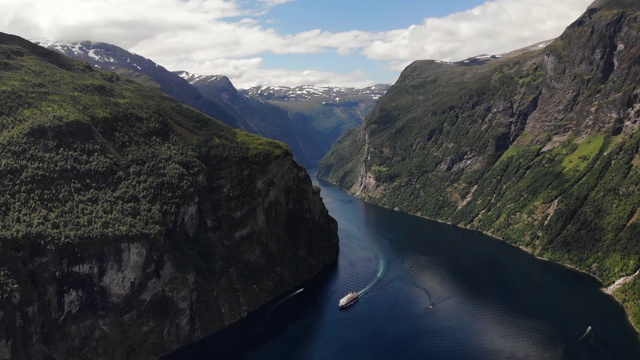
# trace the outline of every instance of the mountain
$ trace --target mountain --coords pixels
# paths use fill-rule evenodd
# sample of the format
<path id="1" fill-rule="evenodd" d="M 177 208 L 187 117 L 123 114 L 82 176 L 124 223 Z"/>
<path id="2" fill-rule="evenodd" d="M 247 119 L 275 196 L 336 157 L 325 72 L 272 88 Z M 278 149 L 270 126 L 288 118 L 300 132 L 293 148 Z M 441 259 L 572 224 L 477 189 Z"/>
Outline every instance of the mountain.
<path id="1" fill-rule="evenodd" d="M 306 86 L 288 87 L 260 86 L 241 91 L 249 96 L 277 106 L 285 110 L 294 121 L 311 124 L 316 129 L 327 134 L 330 140 L 329 145 L 345 132 L 357 126 L 361 125 L 364 118 L 373 108 L 380 97 L 386 93 L 391 85 L 379 84 L 374 86 L 363 88 L 326 87 Z M 331 148 L 327 147 L 322 156 Z"/>
<path id="2" fill-rule="evenodd" d="M 267 101 L 291 102 L 292 101 L 309 101 L 311 100 L 325 104 L 337 104 L 351 102 L 358 102 L 363 106 L 368 106 L 373 107 L 378 99 L 387 92 L 390 86 L 385 84 L 380 84 L 373 86 L 359 89 L 357 88 L 333 87 L 319 87 L 310 85 L 306 85 L 294 87 L 280 86 L 258 86 L 242 91 L 249 96 Z"/>
<path id="3" fill-rule="evenodd" d="M 18 37 L 0 33 L 0 208 L 0 359 L 154 359 L 230 325 L 260 306 L 308 280 L 336 259 L 338 251 L 337 224 L 329 215 L 305 170 L 295 162 L 287 145 L 233 129 L 173 99 L 162 92 L 31 43 Z"/>
<path id="4" fill-rule="evenodd" d="M 123 76 L 130 77 L 144 85 L 161 88 L 161 90 L 179 101 L 197 108 L 202 106 L 203 99 L 200 93 L 181 78 L 151 60 L 123 49 L 117 46 L 105 43 L 86 41 L 75 43 L 41 41 L 36 43 L 48 49 L 57 51 L 70 57 L 85 61 L 96 68 L 115 72 Z"/>
<path id="5" fill-rule="evenodd" d="M 640 269 L 640 87 L 640 28 L 640 5 L 634 1 L 597 1 L 558 38 L 548 45 L 533 51 L 520 51 L 476 66 L 432 61 L 417 61 L 405 69 L 397 82 L 380 101 L 361 126 L 347 133 L 337 141 L 320 165 L 319 176 L 340 186 L 375 204 L 482 231 L 504 239 L 537 255 L 581 269 L 597 276 L 607 285 Z M 632 280 L 613 292 L 626 308 L 636 326 L 640 326 L 640 280 Z"/>
<path id="6" fill-rule="evenodd" d="M 290 146 L 295 156 L 299 159 L 320 159 L 329 149 L 331 144 L 339 135 L 328 136 L 326 132 L 315 127 L 311 124 L 292 118 L 284 109 L 248 96 L 239 92 L 226 76 L 199 76 L 182 71 L 175 73 L 185 79 L 191 79 L 192 86 L 200 92 L 205 99 L 219 108 L 224 109 L 237 124 L 238 128 L 273 139 L 277 139 L 286 143 Z"/>
<path id="7" fill-rule="evenodd" d="M 184 71 L 172 72 L 148 59 L 111 44 L 87 41 L 77 43 L 51 42 L 44 41 L 37 43 L 46 48 L 58 51 L 70 57 L 86 61 L 96 68 L 113 71 L 122 76 L 128 77 L 144 85 L 158 88 L 178 100 L 233 127 L 287 143 L 298 159 L 319 159 L 327 153 L 332 143 L 345 131 L 361 124 L 363 116 L 372 108 L 380 94 L 384 92 L 385 86 L 376 86 L 377 91 L 369 88 L 361 90 L 344 89 L 345 100 L 340 103 L 333 104 L 329 100 L 326 105 L 319 101 L 305 101 L 303 105 L 292 108 L 289 102 L 266 101 L 259 93 L 255 96 L 250 96 L 248 92 L 239 92 L 226 76 L 219 75 L 209 76 L 191 74 Z"/>
<path id="8" fill-rule="evenodd" d="M 203 97 L 200 92 L 179 76 L 149 59 L 133 53 L 114 45 L 106 43 L 86 41 L 75 43 L 41 41 L 36 43 L 45 48 L 57 51 L 69 57 L 85 61 L 96 68 L 112 71 L 120 75 L 131 79 L 143 85 L 160 89 L 171 97 L 235 128 L 242 128 L 241 124 L 225 109 Z"/>
<path id="9" fill-rule="evenodd" d="M 310 159 L 319 159 L 327 153 L 332 143 L 344 132 L 361 124 L 364 117 L 374 106 L 378 98 L 387 91 L 390 85 L 378 85 L 361 89 L 349 88 L 304 86 L 288 87 L 259 86 L 245 90 L 237 90 L 226 76 L 192 74 L 185 71 L 175 72 L 198 89 L 204 97 L 229 111 L 239 121 L 243 129 L 285 142 L 291 146 L 293 151 L 299 158 Z"/>

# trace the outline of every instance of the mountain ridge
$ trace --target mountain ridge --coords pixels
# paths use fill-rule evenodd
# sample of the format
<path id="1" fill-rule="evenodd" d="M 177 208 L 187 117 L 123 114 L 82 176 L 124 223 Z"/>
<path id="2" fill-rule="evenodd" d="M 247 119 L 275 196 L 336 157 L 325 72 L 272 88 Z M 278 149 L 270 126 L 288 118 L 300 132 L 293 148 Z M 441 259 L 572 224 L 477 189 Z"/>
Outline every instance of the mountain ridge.
<path id="1" fill-rule="evenodd" d="M 361 127 L 350 131 L 338 140 L 320 165 L 319 176 L 375 204 L 482 231 L 515 244 L 539 256 L 569 265 L 595 275 L 608 284 L 637 271 L 640 266 L 640 225 L 639 221 L 640 193 L 635 184 L 640 182 L 638 78 L 640 74 L 635 66 L 640 60 L 640 43 L 637 38 L 640 15 L 635 6 L 619 8 L 615 3 L 599 8 L 596 3 L 566 29 L 561 36 L 545 47 L 533 52 L 524 52 L 472 67 L 426 60 L 414 62 L 403 71 L 398 81 L 378 103 Z M 625 307 L 637 328 L 640 323 L 640 286 L 635 279 L 614 293 Z"/>
<path id="2" fill-rule="evenodd" d="M 75 43 L 43 41 L 36 42 L 36 44 L 48 49 L 57 51 L 70 57 L 85 61 L 96 68 L 119 72 L 126 77 L 132 75 L 122 69 L 146 75 L 143 79 L 137 81 L 145 85 L 156 84 L 166 93 L 184 103 L 193 106 L 201 99 L 201 95 L 184 80 L 175 76 L 168 70 L 149 59 L 137 54 L 128 51 L 115 45 L 101 42 L 84 41 Z"/>
<path id="3" fill-rule="evenodd" d="M 16 36 L 0 33 L 0 149 L 3 153 L 0 174 L 0 359 L 88 358 L 97 359 L 132 358 L 152 360 L 232 324 L 269 301 L 308 280 L 336 260 L 338 252 L 337 224 L 329 215 L 305 170 L 295 161 L 287 144 L 231 128 L 153 88 L 143 86 L 129 79 L 40 47 Z"/>
<path id="4" fill-rule="evenodd" d="M 268 137 L 284 141 L 290 145 L 299 158 L 306 160 L 318 160 L 328 151 L 332 143 L 345 131 L 359 125 L 366 114 L 372 109 L 380 95 L 388 89 L 388 85 L 378 85 L 361 89 L 349 88 L 305 86 L 295 87 L 277 86 L 279 87 L 260 86 L 245 90 L 237 90 L 225 75 L 204 75 L 192 74 L 186 71 L 180 71 L 175 73 L 188 80 L 204 97 L 226 109 L 235 117 L 245 119 L 247 128 L 253 127 L 253 131 Z M 288 137 L 282 134 L 283 129 L 293 129 Z"/>
<path id="5" fill-rule="evenodd" d="M 181 71 L 172 72 L 148 59 L 111 44 L 87 41 L 72 43 L 41 41 L 42 46 L 62 53 L 68 56 L 86 61 L 95 67 L 112 71 L 132 79 L 146 86 L 157 87 L 178 100 L 199 110 L 231 126 L 287 143 L 298 159 L 320 159 L 328 150 L 335 139 L 346 130 L 359 125 L 366 114 L 373 106 L 375 99 L 370 100 L 365 96 L 354 96 L 353 101 L 323 108 L 323 104 L 314 102 L 292 105 L 295 101 L 283 102 L 273 101 L 259 96 L 251 97 L 247 92 L 236 89 L 227 76 L 221 75 L 199 75 Z"/>

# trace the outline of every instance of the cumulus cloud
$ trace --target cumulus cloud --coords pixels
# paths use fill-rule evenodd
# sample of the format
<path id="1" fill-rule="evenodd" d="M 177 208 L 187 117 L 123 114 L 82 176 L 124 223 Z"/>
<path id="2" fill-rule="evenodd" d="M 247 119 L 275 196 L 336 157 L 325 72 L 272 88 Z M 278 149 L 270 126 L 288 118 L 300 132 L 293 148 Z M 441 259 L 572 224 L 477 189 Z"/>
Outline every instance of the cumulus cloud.
<path id="1" fill-rule="evenodd" d="M 222 19 L 234 16 L 239 16 L 243 13 L 234 2 L 218 0 L 213 1 L 201 0 L 138 0 L 134 1 L 126 0 L 62 0 L 58 1 L 38 0 L 0 0 L 0 27 L 5 31 L 9 31 L 28 39 L 46 39 L 68 41 L 91 40 L 110 42 L 125 47 L 131 47 L 141 42 L 156 39 L 158 34 L 165 34 L 177 31 L 183 33 L 197 31 L 206 23 L 214 25 Z"/>
<path id="2" fill-rule="evenodd" d="M 363 54 L 372 59 L 392 61 L 396 64 L 417 59 L 432 59 L 454 61 L 486 53 L 496 54 L 511 51 L 541 41 L 559 36 L 566 26 L 583 12 L 593 0 L 493 0 L 472 9 L 440 18 L 426 18 L 422 24 L 410 26 L 406 29 L 390 31 L 385 34 L 383 39 L 374 40 L 363 49 Z"/>
<path id="3" fill-rule="evenodd" d="M 307 84 L 311 84 L 319 86 L 332 86 L 353 87 L 360 88 L 373 85 L 369 75 L 360 70 L 344 73 L 339 73 L 310 70 L 298 71 L 287 69 L 271 69 L 267 70 L 260 68 L 256 68 L 255 71 L 242 73 L 239 77 L 234 78 L 239 84 L 243 84 L 242 88 L 247 88 L 259 85 L 286 85 L 291 86 Z"/>
<path id="4" fill-rule="evenodd" d="M 260 2 L 265 3 L 269 6 L 275 6 L 283 4 L 289 2 L 296 1 L 294 0 L 259 0 Z"/>
<path id="5" fill-rule="evenodd" d="M 588 6 L 591 0 L 497 0 L 489 1 L 473 9 L 440 18 L 426 18 L 422 23 L 395 30 L 380 32 L 369 32 L 357 30 L 333 32 L 322 29 L 312 29 L 294 34 L 281 34 L 256 15 L 274 6 L 282 6 L 292 0 L 60 0 L 0 0 L 0 29 L 33 40 L 81 41 L 88 40 L 112 43 L 147 57 L 172 70 L 185 70 L 207 74 L 226 74 L 238 86 L 243 87 L 257 83 L 289 85 L 304 84 L 347 84 L 375 83 L 370 75 L 357 70 L 358 66 L 349 73 L 333 73 L 325 71 L 296 71 L 285 69 L 264 69 L 260 56 L 268 53 L 280 55 L 330 53 L 340 56 L 358 54 L 370 59 L 386 61 L 387 69 L 398 71 L 412 61 L 418 59 L 458 60 L 483 53 L 500 53 L 556 36 Z"/>
<path id="6" fill-rule="evenodd" d="M 193 73 L 208 74 L 210 69 L 216 69 L 218 74 L 223 74 L 229 77 L 237 88 L 248 88 L 259 85 L 286 85 L 290 86 L 311 84 L 321 86 L 365 87 L 371 85 L 372 81 L 368 74 L 359 69 L 346 73 L 319 71 L 311 69 L 301 70 L 294 70 L 281 68 L 271 69 L 263 69 L 263 58 L 257 57 L 244 59 L 219 59 L 201 62 L 180 61 L 168 67 L 179 69 L 183 67 Z"/>

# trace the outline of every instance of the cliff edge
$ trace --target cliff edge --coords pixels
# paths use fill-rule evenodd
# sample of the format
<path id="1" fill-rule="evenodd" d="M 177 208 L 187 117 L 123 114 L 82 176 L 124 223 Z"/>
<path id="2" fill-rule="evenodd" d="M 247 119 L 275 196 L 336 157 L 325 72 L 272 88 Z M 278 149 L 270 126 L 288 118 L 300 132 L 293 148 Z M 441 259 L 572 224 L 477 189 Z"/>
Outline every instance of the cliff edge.
<path id="1" fill-rule="evenodd" d="M 636 1 L 612 0 L 596 2 L 558 38 L 541 50 L 514 54 L 477 66 L 419 60 L 405 69 L 397 82 L 380 101 L 361 127 L 351 131 L 337 141 L 332 150 L 320 163 L 319 176 L 336 184 L 375 204 L 482 231 L 515 244 L 537 255 L 587 271 L 608 285 L 640 269 L 640 91 L 638 87 L 640 80 L 640 8 Z M 630 314 L 637 327 L 640 323 L 640 280 L 627 283 L 615 292 Z"/>
<path id="2" fill-rule="evenodd" d="M 156 358 L 221 329 L 310 278 L 338 257 L 337 225 L 327 211 L 305 170 L 295 162 L 286 144 L 234 130 L 152 89 L 45 49 L 14 36 L 0 33 L 0 198 L 0 359 L 87 358 Z"/>

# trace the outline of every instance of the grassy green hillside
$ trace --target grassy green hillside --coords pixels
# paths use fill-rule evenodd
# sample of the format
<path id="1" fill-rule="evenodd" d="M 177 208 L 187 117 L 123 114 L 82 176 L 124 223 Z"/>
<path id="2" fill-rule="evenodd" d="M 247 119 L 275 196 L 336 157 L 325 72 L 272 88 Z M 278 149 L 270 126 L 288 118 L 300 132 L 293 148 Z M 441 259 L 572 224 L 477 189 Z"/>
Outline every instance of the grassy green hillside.
<path id="1" fill-rule="evenodd" d="M 273 299 L 317 275 L 338 257 L 337 223 L 329 215 L 305 170 L 295 162 L 288 145 L 234 129 L 169 97 L 156 88 L 147 87 L 110 72 L 102 71 L 14 36 L 0 33 L 0 248 L 0 359 L 156 359 L 233 324 Z"/>
<path id="2" fill-rule="evenodd" d="M 141 86 L 112 73 L 93 69 L 84 62 L 73 60 L 9 35 L 0 34 L 0 151 L 3 155 L 0 161 L 0 249 L 18 251 L 29 244 L 52 247 L 111 241 L 123 238 L 158 238 L 163 230 L 163 215 L 175 212 L 177 206 L 193 195 L 194 182 L 207 166 L 229 162 L 262 162 L 291 153 L 286 145 L 232 129 L 188 107 L 178 103 L 156 90 Z M 0 284 L 4 284 L 2 293 L 7 294 L 9 288 L 17 286 L 23 279 L 13 279 L 6 267 L 11 261 L 11 251 L 0 251 Z"/>
<path id="3" fill-rule="evenodd" d="M 595 275 L 607 285 L 640 269 L 640 90 L 638 86 L 640 75 L 640 43 L 638 37 L 640 18 L 637 7 L 621 0 L 599 8 L 596 3 L 562 35 L 544 50 L 510 56 L 479 66 L 463 66 L 421 60 L 408 67 L 361 127 L 343 136 L 321 163 L 319 175 L 373 203 L 483 231 L 506 240 L 543 257 L 576 267 Z M 621 288 L 616 294 L 627 308 L 636 326 L 640 325 L 638 279 Z"/>

